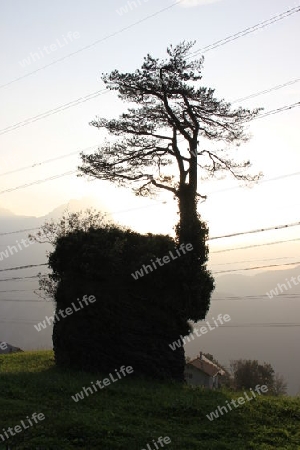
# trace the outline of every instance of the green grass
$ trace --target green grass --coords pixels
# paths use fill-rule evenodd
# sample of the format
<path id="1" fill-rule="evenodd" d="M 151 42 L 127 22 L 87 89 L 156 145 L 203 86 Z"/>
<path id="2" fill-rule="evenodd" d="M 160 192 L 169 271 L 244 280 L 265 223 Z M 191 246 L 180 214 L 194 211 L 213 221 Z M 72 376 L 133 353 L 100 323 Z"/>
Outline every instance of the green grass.
<path id="1" fill-rule="evenodd" d="M 152 439 L 169 436 L 172 442 L 162 448 L 169 450 L 239 450 L 243 449 L 264 450 L 281 449 L 292 450 L 300 450 L 300 399 L 286 397 L 282 398 L 262 397 L 247 403 L 211 422 L 205 416 L 232 398 L 237 398 L 239 394 L 222 391 L 210 391 L 200 388 L 194 389 L 174 383 L 161 383 L 136 378 L 130 375 L 76 403 L 70 398 L 84 386 L 90 386 L 90 382 L 105 378 L 108 374 L 91 374 L 79 372 L 58 370 L 54 364 L 53 351 L 39 351 L 0 355 L 0 433 L 9 427 L 13 428 L 35 412 L 44 414 L 46 419 L 0 444 L 0 449 L 61 450 L 77 449 L 126 450 L 136 450 L 147 449 L 147 443 L 152 444 L 151 449 L 155 449 Z"/>

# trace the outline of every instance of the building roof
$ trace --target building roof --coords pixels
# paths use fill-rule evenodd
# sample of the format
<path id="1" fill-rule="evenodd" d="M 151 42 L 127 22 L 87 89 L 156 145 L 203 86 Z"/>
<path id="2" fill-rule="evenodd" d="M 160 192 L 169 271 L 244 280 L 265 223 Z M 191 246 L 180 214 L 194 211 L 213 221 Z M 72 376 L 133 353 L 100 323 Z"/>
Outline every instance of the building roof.
<path id="1" fill-rule="evenodd" d="M 203 372 L 207 375 L 213 377 L 217 375 L 218 374 L 223 375 L 225 372 L 204 356 L 201 357 L 203 358 L 198 357 L 193 360 L 189 361 L 186 366 L 191 366 Z"/>
<path id="2" fill-rule="evenodd" d="M 19 348 L 11 345 L 3 341 L 0 341 L 0 354 L 7 353 L 17 352 L 21 352 L 23 351 Z M 4 345 L 2 348 L 1 344 L 5 344 Z"/>

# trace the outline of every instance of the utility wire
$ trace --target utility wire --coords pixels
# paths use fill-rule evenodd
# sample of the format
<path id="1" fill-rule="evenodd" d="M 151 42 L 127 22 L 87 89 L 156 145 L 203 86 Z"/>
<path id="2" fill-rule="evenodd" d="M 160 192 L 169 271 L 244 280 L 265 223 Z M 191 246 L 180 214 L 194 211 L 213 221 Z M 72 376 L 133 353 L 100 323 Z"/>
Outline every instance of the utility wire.
<path id="1" fill-rule="evenodd" d="M 257 185 L 259 185 L 268 182 L 276 181 L 281 179 L 288 178 L 295 176 L 299 176 L 300 174 L 300 172 L 293 172 L 293 173 L 281 175 L 282 176 L 277 176 L 272 178 L 259 180 L 257 183 Z M 215 194 L 233 190 L 240 189 L 240 186 L 234 186 L 232 187 L 231 187 L 219 190 L 213 191 L 207 194 L 208 195 L 213 195 Z"/>
<path id="2" fill-rule="evenodd" d="M 254 93 L 251 94 L 245 97 L 239 98 L 230 103 L 233 104 L 240 102 L 257 97 L 258 96 L 266 94 L 271 92 L 277 90 L 284 88 L 284 87 L 292 85 L 300 81 L 300 77 L 296 79 L 292 80 L 282 84 L 274 86 L 274 87 L 267 89 Z"/>
<path id="3" fill-rule="evenodd" d="M 290 110 L 296 107 L 298 107 L 300 106 L 300 102 L 297 102 L 291 105 L 287 105 L 283 107 L 269 111 L 264 114 L 260 114 L 256 116 L 253 120 L 259 119 L 267 117 L 271 115 L 274 115 L 284 111 Z"/>
<path id="4" fill-rule="evenodd" d="M 243 232 L 239 232 L 226 235 L 219 236 L 208 238 L 208 240 L 213 240 L 225 238 L 228 238 L 242 235 L 249 234 L 257 233 L 262 232 L 273 230 L 288 228 L 300 225 L 300 222 L 297 222 L 293 223 L 284 225 L 280 225 L 266 228 L 251 230 Z"/>
<path id="5" fill-rule="evenodd" d="M 0 130 L 0 135 L 6 134 L 19 128 L 30 124 L 40 120 L 48 117 L 52 115 L 73 107 L 107 93 L 110 92 L 105 89 L 95 92 L 84 97 L 81 97 L 75 100 L 65 104 L 59 106 L 55 108 L 39 114 L 12 125 Z"/>
<path id="6" fill-rule="evenodd" d="M 11 290 L 0 290 L 0 293 L 4 293 L 19 292 L 33 292 L 36 290 L 32 289 L 15 289 Z"/>
<path id="7" fill-rule="evenodd" d="M 17 277 L 4 279 L 0 279 L 0 282 L 5 281 L 10 281 L 30 279 L 34 279 L 39 278 L 38 276 L 30 276 L 28 277 Z M 34 280 L 30 280 L 32 281 Z"/>
<path id="8" fill-rule="evenodd" d="M 218 327 L 218 329 L 233 328 L 241 327 L 242 328 L 254 328 L 261 327 L 266 328 L 273 327 L 275 328 L 280 327 L 291 328 L 300 327 L 300 323 L 239 323 L 241 324 L 229 325 L 223 325 Z M 30 322 L 26 321 L 8 321 L 0 320 L 0 323 L 8 324 L 19 324 L 17 325 L 24 324 L 31 325 L 36 324 L 39 319 L 35 321 Z M 206 322 L 201 321 L 204 323 Z"/>
<path id="9" fill-rule="evenodd" d="M 300 6 L 298 6 L 285 11 L 282 13 L 248 28 L 247 28 L 225 38 L 219 40 L 213 43 L 195 51 L 190 54 L 189 58 L 193 57 L 199 54 L 202 54 L 224 45 L 230 42 L 238 39 L 244 36 L 266 27 L 270 25 L 288 17 L 296 13 L 300 12 Z"/>
<path id="10" fill-rule="evenodd" d="M 269 258 L 265 259 L 243 260 L 245 261 L 228 262 L 224 263 L 213 264 L 212 263 L 213 267 L 227 265 L 241 264 L 255 262 L 259 262 L 270 261 L 287 259 L 299 257 L 297 256 L 293 256 L 295 257 L 290 256 L 291 257 L 289 257 Z"/>
<path id="11" fill-rule="evenodd" d="M 17 302 L 22 303 L 20 302 L 28 303 L 26 302 L 34 303 L 38 303 L 45 304 L 45 301 L 41 300 L 34 300 L 22 299 L 24 300 L 18 299 L 0 299 L 0 304 L 6 302 Z"/>
<path id="12" fill-rule="evenodd" d="M 231 328 L 261 328 L 259 327 L 268 328 L 273 327 L 277 328 L 282 327 L 287 328 L 291 328 L 300 327 L 300 323 L 241 323 L 243 324 L 229 325 L 223 325 L 220 327 L 218 327 L 218 329 Z"/>
<path id="13" fill-rule="evenodd" d="M 274 300 L 275 298 L 290 299 L 300 299 L 300 293 L 298 294 L 284 294 L 274 295 L 273 298 L 267 297 L 269 296 L 265 294 L 249 296 L 232 296 L 217 298 L 212 298 L 211 302 L 212 301 L 232 301 L 253 300 L 263 300 L 265 299 L 270 300 Z"/>
<path id="14" fill-rule="evenodd" d="M 82 151 L 86 151 L 91 149 L 95 147 L 100 145 L 98 143 L 93 146 L 84 149 L 80 151 L 77 151 L 63 155 L 59 157 L 54 158 L 42 161 L 38 163 L 33 163 L 32 165 L 24 167 L 3 173 L 0 173 L 0 176 L 3 176 L 11 174 L 32 168 L 58 160 L 81 153 Z M 230 103 L 233 104 L 239 102 L 259 96 L 268 93 L 272 91 L 277 90 L 296 83 L 300 81 L 300 78 L 281 84 L 273 87 L 250 95 L 246 97 L 238 99 Z M 293 174 L 296 175 L 300 174 L 300 172 Z M 263 180 L 262 182 L 269 181 L 267 180 Z"/>
<path id="15" fill-rule="evenodd" d="M 273 230 L 283 229 L 300 225 L 300 222 L 296 222 L 294 223 L 274 226 L 266 228 L 250 230 L 248 231 L 234 233 L 226 235 L 216 236 L 208 238 L 208 240 L 214 240 L 218 239 L 227 238 L 243 235 L 256 233 L 268 231 Z M 14 232 L 1 233 L 0 236 L 8 235 L 13 234 L 19 233 L 27 231 L 31 231 L 40 229 L 40 227 L 35 228 L 27 229 L 12 231 Z M 295 241 L 300 239 L 291 239 L 293 240 L 282 241 L 278 241 L 273 243 L 265 244 L 260 244 L 257 246 L 264 245 L 272 245 L 276 243 Z M 216 251 L 213 253 L 217 253 L 226 251 L 230 251 L 232 249 L 226 249 L 224 250 Z M 250 247 L 251 248 L 253 246 L 249 246 L 248 248 Z M 121 212 L 125 212 L 123 211 L 118 211 Z M 244 249 L 242 248 L 237 248 L 240 249 Z"/>
<path id="16" fill-rule="evenodd" d="M 41 263 L 43 264 L 38 264 L 22 266 L 13 267 L 11 268 L 1 269 L 0 272 L 16 270 L 22 270 L 34 267 L 48 266 L 48 263 Z M 259 260 L 241 261 L 234 262 L 230 263 L 217 264 L 214 266 L 221 265 L 235 264 L 252 262 L 263 261 L 278 260 L 285 259 L 289 259 L 293 257 L 283 257 L 281 258 L 272 258 Z M 289 263 L 292 264 L 294 263 Z M 240 269 L 243 270 L 245 269 Z"/>
<path id="17" fill-rule="evenodd" d="M 84 97 L 81 97 L 72 101 L 45 112 L 29 118 L 15 124 L 9 126 L 0 130 L 0 135 L 6 134 L 19 128 L 26 126 L 30 124 L 48 117 L 52 115 L 73 107 L 107 93 L 110 92 L 103 88 L 102 90 L 89 94 Z M 251 120 L 262 118 L 288 110 L 299 106 L 300 102 L 291 105 L 287 105 L 278 109 L 269 111 L 265 113 L 261 113 Z M 258 93 L 253 95 L 256 96 L 261 95 Z M 273 89 L 275 88 L 271 88 L 270 91 Z M 182 140 L 178 142 L 183 142 Z"/>
<path id="18" fill-rule="evenodd" d="M 183 0 L 179 0 L 168 6 L 159 10 L 154 13 L 147 16 L 142 19 L 135 22 L 128 26 L 122 28 L 110 34 L 105 36 L 102 38 L 95 41 L 94 42 L 83 47 L 78 50 L 68 54 L 54 61 L 26 74 L 16 78 L 2 85 L 0 85 L 0 89 L 10 85 L 30 76 L 38 72 L 56 64 L 69 58 L 84 51 L 97 45 L 102 42 L 107 40 L 142 23 L 151 18 L 155 17 L 164 12 L 169 10 L 181 2 Z"/>
<path id="19" fill-rule="evenodd" d="M 276 295 L 271 299 L 265 294 L 249 296 L 232 296 L 217 298 L 212 298 L 211 302 L 218 301 L 233 301 L 254 300 L 262 300 L 266 299 L 269 300 L 273 300 L 276 298 L 288 299 L 289 300 L 296 299 L 300 299 L 300 293 L 298 294 L 282 294 Z M 45 301 L 41 300 L 19 299 L 0 299 L 0 303 L 3 302 L 36 302 L 45 304 Z M 10 291 L 0 291 L 1 292 L 12 292 Z"/>
<path id="20" fill-rule="evenodd" d="M 208 239 L 208 240 L 228 238 L 247 234 L 258 233 L 265 231 L 276 230 L 287 228 L 300 225 L 300 222 L 283 225 L 279 225 L 267 228 L 263 228 L 259 229 L 246 231 L 219 236 L 215 236 Z M 300 264 L 298 260 L 297 262 L 281 264 L 275 264 L 267 266 L 256 267 L 252 267 L 241 269 L 237 269 L 226 271 L 228 270 L 213 273 L 237 272 L 243 270 L 251 270 L 263 268 L 268 267 L 272 267 L 287 266 Z M 5 272 L 11 270 L 21 270 L 32 267 L 48 266 L 47 262 L 42 264 L 38 264 L 25 266 L 12 267 L 5 269 L 0 270 L 0 272 Z M 270 260 L 281 259 L 287 259 L 285 258 L 270 258 Z M 240 261 L 241 263 L 246 262 L 250 262 L 248 261 Z M 34 278 L 32 277 L 24 277 L 27 278 Z M 238 264 L 237 263 L 230 263 L 232 264 Z M 11 278 L 12 281 L 15 278 Z M 217 253 L 219 252 L 214 252 Z M 261 260 L 256 260 L 259 261 Z"/>
<path id="21" fill-rule="evenodd" d="M 2 191 L 0 191 L 0 194 L 2 194 L 29 187 L 33 185 L 40 184 L 45 182 L 50 181 L 63 177 L 71 175 L 77 173 L 77 170 L 72 170 L 74 171 L 69 171 L 62 174 L 57 175 L 46 178 L 41 180 L 37 180 L 33 182 L 24 184 L 16 187 L 7 189 Z"/>
<path id="22" fill-rule="evenodd" d="M 300 240 L 300 238 L 294 238 L 296 239 L 284 240 L 280 241 L 276 241 L 268 243 L 260 244 L 250 245 L 242 247 L 231 248 L 215 251 L 209 252 L 212 253 L 222 253 L 231 251 L 242 250 L 258 247 L 271 245 L 275 245 L 289 242 L 298 241 Z"/>
<path id="23" fill-rule="evenodd" d="M 1 233 L 0 232 L 0 236 L 4 236 L 13 234 L 17 234 L 30 231 L 39 230 L 40 228 L 41 227 L 37 227 L 35 228 L 23 229 L 9 232 Z"/>
<path id="24" fill-rule="evenodd" d="M 94 144 L 96 145 L 92 146 L 86 148 L 82 150 L 78 150 L 67 154 L 62 155 L 57 157 L 31 164 L 31 165 L 23 167 L 10 171 L 2 173 L 0 173 L 0 176 L 4 176 L 12 174 L 18 172 L 26 170 L 40 166 L 44 164 L 46 164 L 72 156 L 76 154 L 80 154 L 81 152 L 91 150 L 95 147 L 99 146 L 99 144 Z"/>
<path id="25" fill-rule="evenodd" d="M 213 274 L 229 273 L 234 272 L 246 271 L 253 270 L 261 269 L 265 268 L 278 267 L 294 265 L 299 265 L 300 263 L 300 261 L 292 263 L 276 264 L 263 266 L 259 266 L 247 268 L 239 269 L 228 270 L 215 272 L 213 270 Z"/>
<path id="26" fill-rule="evenodd" d="M 34 227 L 36 228 L 32 228 L 17 230 L 9 232 L 0 233 L 0 237 L 9 235 L 16 234 L 33 231 L 40 230 L 41 227 Z M 125 210 L 111 212 L 103 212 L 103 215 L 114 214 L 122 213 L 127 212 L 134 210 L 137 210 L 146 208 L 154 206 L 158 206 L 156 205 L 144 205 L 146 206 L 132 208 Z M 162 202 L 156 202 L 159 204 L 163 204 L 167 203 L 164 201 L 160 201 Z M 2 247 L 7 247 L 6 245 L 2 245 Z"/>
<path id="27" fill-rule="evenodd" d="M 4 324 L 8 323 L 13 324 L 25 324 L 30 325 L 28 324 L 32 325 L 37 323 L 36 321 L 32 322 L 34 321 L 30 322 L 26 321 L 5 321 L 1 320 L 0 323 L 4 323 Z"/>
<path id="28" fill-rule="evenodd" d="M 0 191 L 0 194 L 2 194 L 10 192 L 24 188 L 37 184 L 39 184 L 59 178 L 73 174 L 74 174 L 78 171 L 69 171 L 62 174 L 53 176 L 42 180 L 38 180 L 31 183 L 29 183 L 13 188 L 5 189 L 7 190 Z M 276 114 L 283 111 L 288 110 L 300 105 L 300 102 L 299 102 L 292 105 L 283 107 L 276 110 L 270 111 L 263 115 L 262 117 L 267 117 L 267 116 L 272 114 Z M 228 190 L 235 189 L 237 188 L 235 187 L 233 188 L 228 188 Z M 290 175 L 284 175 L 283 178 L 288 176 L 292 176 Z M 257 116 L 254 120 L 257 118 L 260 118 L 260 116 Z M 213 192 L 211 193 L 216 193 L 217 191 Z M 278 176 L 277 179 L 279 178 Z"/>
<path id="29" fill-rule="evenodd" d="M 108 92 L 106 89 L 102 89 L 83 97 L 77 99 L 61 106 L 25 120 L 0 130 L 0 136 L 14 130 L 52 115 L 97 97 Z M 299 6 L 286 11 L 263 22 L 219 41 L 218 41 L 192 53 L 188 58 L 196 55 L 200 52 L 204 53 L 245 35 L 253 32 L 260 28 L 263 28 L 300 11 L 300 7 Z M 94 43 L 55 61 L 38 69 L 1 86 L 0 88 L 4 87 L 41 70 L 48 67 L 73 55 L 102 41 L 101 40 Z M 277 89 L 296 82 L 300 80 L 298 79 L 280 86 L 271 88 L 270 90 L 260 92 L 262 93 L 252 94 L 250 97 L 259 95 L 266 92 Z M 159 11 L 156 15 L 161 12 L 171 8 L 182 1 L 180 0 L 172 5 Z M 265 117 L 270 114 L 259 115 L 259 117 Z M 152 15 L 146 18 L 153 17 Z M 286 108 L 291 109 L 292 107 Z"/>
<path id="30" fill-rule="evenodd" d="M 16 270 L 27 269 L 27 268 L 38 267 L 48 265 L 48 263 L 44 263 L 42 264 L 38 264 L 30 265 L 20 266 L 11 268 L 1 269 L 0 272 Z"/>
<path id="31" fill-rule="evenodd" d="M 0 89 L 8 86 L 32 75 L 56 64 L 97 45 L 133 27 L 170 9 L 181 3 L 181 0 L 178 0 L 172 4 L 134 23 L 89 44 L 76 51 L 62 57 L 35 70 L 14 79 L 4 84 L 0 85 Z M 264 28 L 278 21 L 286 18 L 295 13 L 300 11 L 300 7 L 295 7 L 271 18 L 239 32 L 217 41 L 207 46 L 192 53 L 190 57 L 192 57 L 200 53 L 205 53 L 216 48 L 224 45 L 231 41 L 235 40 L 246 35 L 254 32 L 259 29 Z"/>

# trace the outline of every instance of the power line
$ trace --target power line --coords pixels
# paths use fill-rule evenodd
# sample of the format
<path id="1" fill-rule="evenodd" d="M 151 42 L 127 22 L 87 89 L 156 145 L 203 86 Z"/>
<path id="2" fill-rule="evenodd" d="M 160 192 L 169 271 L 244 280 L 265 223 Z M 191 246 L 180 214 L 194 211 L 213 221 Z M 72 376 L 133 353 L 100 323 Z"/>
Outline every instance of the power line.
<path id="1" fill-rule="evenodd" d="M 237 99 L 230 103 L 232 104 L 254 98 L 258 96 L 266 94 L 275 90 L 278 90 L 284 88 L 284 87 L 292 85 L 300 81 L 300 78 L 298 78 L 279 85 L 277 85 L 271 88 L 267 89 L 248 95 L 248 96 Z"/>
<path id="2" fill-rule="evenodd" d="M 21 76 L 14 79 L 2 85 L 0 85 L 0 89 L 8 86 L 30 76 L 38 72 L 56 64 L 71 57 L 97 45 L 100 43 L 105 41 L 119 34 L 132 28 L 137 25 L 142 23 L 151 18 L 155 17 L 160 14 L 172 8 L 181 2 L 181 0 L 177 0 L 172 4 L 155 12 L 155 13 L 149 15 L 128 26 L 122 28 L 110 34 L 105 36 L 102 38 L 95 41 L 94 42 L 83 47 L 78 50 L 68 54 L 60 58 L 33 71 Z"/>
<path id="3" fill-rule="evenodd" d="M 17 234 L 29 231 L 39 230 L 40 228 L 41 227 L 37 227 L 35 228 L 23 229 L 9 232 L 1 233 L 0 232 L 0 236 L 4 236 L 13 234 Z"/>
<path id="4" fill-rule="evenodd" d="M 300 6 L 298 6 L 287 10 L 280 14 L 272 17 L 266 20 L 255 25 L 247 28 L 227 37 L 219 40 L 213 43 L 191 53 L 189 58 L 196 56 L 200 53 L 202 54 L 224 45 L 232 41 L 239 39 L 239 38 L 254 32 L 258 30 L 266 27 L 270 25 L 288 17 L 300 11 Z"/>
<path id="5" fill-rule="evenodd" d="M 36 290 L 32 289 L 15 289 L 11 290 L 0 290 L 0 293 L 4 293 L 17 292 L 33 292 Z"/>
<path id="6" fill-rule="evenodd" d="M 37 180 L 33 182 L 24 184 L 16 187 L 7 189 L 2 191 L 0 191 L 0 194 L 2 194 L 29 187 L 36 184 L 40 184 L 45 182 L 50 181 L 66 176 L 74 174 L 78 171 L 74 170 L 73 171 L 69 171 L 62 174 L 49 177 L 41 180 Z"/>
<path id="7" fill-rule="evenodd" d="M 211 302 L 218 301 L 232 301 L 253 300 L 263 300 L 265 299 L 270 300 L 274 300 L 275 298 L 290 299 L 300 299 L 300 293 L 298 294 L 284 294 L 276 295 L 275 294 L 273 298 L 268 297 L 266 294 L 257 295 L 241 296 L 230 296 L 219 298 L 212 298 Z"/>
<path id="8" fill-rule="evenodd" d="M 233 328 L 271 328 L 269 327 L 277 328 L 282 327 L 287 328 L 291 328 L 300 327 L 300 323 L 259 323 L 255 324 L 251 323 L 240 323 L 242 324 L 230 325 L 223 325 L 218 327 L 218 329 Z M 35 322 L 11 321 L 5 321 L 1 320 L 0 323 L 8 324 L 16 324 L 21 325 L 19 324 L 33 325 L 37 323 L 35 320 Z"/>
<path id="9" fill-rule="evenodd" d="M 48 265 L 48 263 L 44 263 L 42 264 L 38 264 L 30 265 L 20 266 L 11 268 L 1 269 L 0 272 L 16 270 L 27 269 L 27 268 L 38 267 Z"/>
<path id="10" fill-rule="evenodd" d="M 92 146 L 86 148 L 82 150 L 79 150 L 66 154 L 53 158 L 36 163 L 34 163 L 28 166 L 23 167 L 10 171 L 2 173 L 0 173 L 0 176 L 4 176 L 7 175 L 26 170 L 40 166 L 44 164 L 46 164 L 72 156 L 76 154 L 79 154 L 84 151 L 90 150 L 99 145 L 100 144 L 94 144 L 96 145 Z"/>
<path id="11" fill-rule="evenodd" d="M 269 258 L 265 259 L 244 260 L 244 261 L 229 262 L 223 263 L 213 264 L 213 267 L 227 265 L 241 264 L 255 262 L 270 261 L 287 259 L 294 258 L 291 256 L 289 257 Z M 296 257 L 295 255 L 294 257 Z"/>
<path id="12" fill-rule="evenodd" d="M 256 233 L 274 230 L 283 229 L 300 225 L 300 222 L 296 222 L 290 224 L 273 226 L 268 228 L 257 229 L 241 232 L 234 233 L 227 235 L 217 236 L 208 238 L 208 240 L 214 240 L 218 239 L 227 238 L 243 235 Z M 212 253 L 219 253 L 229 251 L 238 250 L 255 247 L 267 245 L 272 245 L 280 243 L 295 241 L 300 240 L 299 238 L 283 241 L 278 241 L 264 244 L 252 245 L 250 246 L 231 249 L 227 249 L 211 252 Z M 41 228 L 37 227 L 35 228 L 18 230 L 11 232 L 1 233 L 0 236 L 20 233 L 22 232 L 38 230 Z M 119 211 L 120 213 L 132 210 L 132 209 L 128 210 Z M 139 207 L 133 209 L 141 209 Z M 115 215 L 118 212 L 114 212 Z M 165 202 L 160 202 L 163 203 Z"/>
<path id="13" fill-rule="evenodd" d="M 49 264 L 47 263 L 44 263 L 40 264 L 31 265 L 23 266 L 19 266 L 0 270 L 0 272 L 15 270 L 20 270 L 35 267 L 46 266 Z M 224 265 L 235 264 L 252 262 L 259 261 L 264 261 L 277 260 L 288 259 L 292 257 L 281 257 L 279 258 L 273 258 L 258 260 L 239 261 L 230 263 L 216 264 L 217 265 Z M 300 264 L 300 262 L 296 262 L 292 263 L 287 263 L 283 264 L 266 266 L 263 266 L 260 268 L 269 267 L 284 266 L 289 265 L 293 265 Z M 241 269 L 229 270 L 230 273 L 232 271 L 253 270 L 257 268 L 243 268 L 245 269 Z M 213 272 L 216 273 L 223 273 L 223 272 L 222 270 L 221 272 Z M 278 227 L 274 228 L 271 229 L 278 229 Z M 263 231 L 267 231 L 265 230 L 260 230 Z M 228 271 L 224 271 L 225 272 L 229 272 Z M 252 231 L 248 232 L 251 233 Z M 231 236 L 226 236 L 229 237 Z"/>
<path id="14" fill-rule="evenodd" d="M 36 276 L 30 276 L 28 277 L 16 277 L 4 279 L 0 279 L 0 282 L 5 281 L 10 281 L 25 280 L 25 279 L 29 281 L 29 278 L 30 279 L 35 279 L 40 277 Z M 34 281 L 32 280 L 30 280 L 30 281 Z"/>
<path id="15" fill-rule="evenodd" d="M 0 130 L 0 135 L 6 134 L 19 128 L 26 126 L 30 124 L 48 117 L 55 114 L 63 111 L 95 98 L 101 95 L 108 93 L 107 89 L 103 89 L 79 98 L 50 110 L 32 117 L 24 120 L 15 124 L 9 126 Z M 251 120 L 262 118 L 295 108 L 297 106 L 299 106 L 300 102 L 291 105 L 287 105 L 278 109 L 269 111 L 263 114 L 260 114 Z M 257 93 L 252 95 L 257 97 L 261 93 Z M 269 91 L 273 90 L 275 88 L 271 88 Z"/>
<path id="16" fill-rule="evenodd" d="M 107 93 L 110 92 L 105 89 L 95 92 L 84 97 L 81 97 L 75 100 L 59 106 L 55 108 L 39 114 L 35 116 L 29 118 L 0 130 L 0 135 L 2 135 L 15 130 L 19 128 L 30 124 L 65 110 L 73 107 Z"/>
<path id="17" fill-rule="evenodd" d="M 14 188 L 10 188 L 2 191 L 0 191 L 0 194 L 11 192 L 17 190 L 31 186 L 37 184 L 39 184 L 69 175 L 76 173 L 76 171 L 70 171 L 63 174 L 57 175 L 41 180 L 33 181 L 35 182 L 25 184 Z M 265 114 L 262 116 L 258 116 L 255 118 L 265 117 L 269 115 L 278 113 L 295 107 L 300 105 L 300 102 L 297 103 L 293 105 L 283 107 L 276 110 L 270 111 Z M 293 173 L 295 174 L 290 174 L 282 176 L 282 178 L 290 176 L 298 175 L 298 173 Z M 220 191 L 222 192 L 226 190 L 236 189 L 236 187 L 232 188 L 230 188 Z M 217 192 L 221 192 L 219 191 L 214 191 L 216 192 L 212 192 L 212 194 Z M 276 177 L 277 180 L 281 177 Z M 256 119 L 251 119 L 254 120 Z M 267 180 L 270 181 L 272 180 Z"/>
<path id="18" fill-rule="evenodd" d="M 84 97 L 81 97 L 68 103 L 45 112 L 0 130 L 0 136 L 14 130 L 52 115 L 97 97 L 108 92 L 105 88 L 94 92 Z M 193 56 L 200 52 L 204 53 L 238 38 L 255 31 L 259 28 L 263 28 L 269 25 L 300 11 L 300 7 L 295 7 L 280 14 L 259 24 L 242 31 L 234 35 L 228 37 L 208 46 L 196 51 L 191 54 Z M 0 86 L 0 88 L 12 83 L 48 67 L 73 55 L 95 44 L 94 43 L 76 52 L 74 52 L 43 67 L 16 79 L 9 83 Z M 286 83 L 255 94 L 250 94 L 246 99 L 254 97 L 286 86 L 298 82 L 299 78 Z M 182 1 L 180 0 L 172 5 L 159 11 L 159 13 L 168 9 L 169 9 Z M 271 114 L 276 114 L 273 110 L 272 112 L 257 116 L 261 118 Z M 296 103 L 294 106 L 287 107 L 281 110 L 291 109 L 297 105 Z M 232 103 L 240 101 L 240 98 Z"/>
<path id="19" fill-rule="evenodd" d="M 0 176 L 4 176 L 10 174 L 11 174 L 32 168 L 58 160 L 72 156 L 76 154 L 80 154 L 82 152 L 92 149 L 99 146 L 99 144 L 94 144 L 96 145 L 92 146 L 66 154 L 60 156 L 55 158 L 53 158 L 36 163 L 34 163 L 31 165 L 23 167 L 10 171 L 2 173 L 0 173 Z M 296 172 L 294 173 L 288 174 L 266 180 L 262 180 L 257 183 L 260 184 L 265 182 L 277 180 L 283 178 L 299 175 L 300 173 L 300 172 Z M 235 187 L 228 188 L 223 190 L 215 191 L 212 192 L 207 195 L 209 195 L 224 191 L 231 190 L 239 188 L 239 186 L 235 186 Z M 256 93 L 258 94 L 254 94 L 254 96 L 260 95 L 260 93 Z M 184 142 L 184 139 L 180 141 L 180 142 Z M 268 90 L 271 91 L 272 89 Z M 298 81 L 300 80 L 299 78 Z"/>
<path id="20" fill-rule="evenodd" d="M 273 226 L 273 227 L 251 230 L 243 232 L 239 232 L 221 236 L 219 236 L 208 238 L 208 240 L 214 240 L 224 238 L 228 238 L 243 235 L 256 233 L 268 231 L 278 229 L 291 228 L 289 227 L 299 226 L 300 224 L 300 222 L 295 222 L 295 223 L 284 225 Z"/>
<path id="21" fill-rule="evenodd" d="M 231 328 L 258 328 L 262 327 L 264 328 L 275 327 L 275 328 L 279 327 L 292 328 L 296 327 L 300 327 L 300 323 L 241 323 L 243 324 L 229 325 L 223 325 L 218 327 L 218 329 Z"/>
<path id="22" fill-rule="evenodd" d="M 257 182 L 257 186 L 258 185 L 268 182 L 276 181 L 281 179 L 288 178 L 295 176 L 299 176 L 300 174 L 300 172 L 292 172 L 294 173 L 287 174 L 267 179 L 260 180 Z M 220 190 L 213 191 L 207 194 L 208 195 L 213 195 L 215 194 L 233 190 L 240 189 L 240 186 L 233 186 L 235 187 L 231 187 Z"/>
<path id="23" fill-rule="evenodd" d="M 248 249 L 258 247 L 270 245 L 275 245 L 289 242 L 298 241 L 300 240 L 300 238 L 296 238 L 294 239 L 286 240 L 270 242 L 271 243 L 258 244 L 241 247 L 225 249 L 216 251 L 209 252 L 212 253 L 220 253 L 232 251 Z"/>
<path id="24" fill-rule="evenodd" d="M 33 322 L 23 321 L 6 321 L 0 320 L 0 323 L 4 323 L 4 324 L 8 323 L 13 324 L 25 324 L 29 325 L 29 324 L 31 325 L 36 324 L 36 320 L 35 322 L 31 321 Z"/>
<path id="25" fill-rule="evenodd" d="M 287 105 L 283 107 L 269 111 L 264 114 L 260 114 L 256 116 L 253 120 L 264 118 L 268 116 L 277 114 L 284 111 L 290 110 L 296 107 L 299 107 L 300 103 L 300 102 L 298 102 L 291 105 Z"/>
<path id="26" fill-rule="evenodd" d="M 299 265 L 300 263 L 300 261 L 292 263 L 276 264 L 263 266 L 249 267 L 251 268 L 235 269 L 222 271 L 214 272 L 212 273 L 215 274 L 227 273 L 236 272 L 245 271 L 261 269 L 266 268 L 278 267 L 294 265 Z"/>
<path id="27" fill-rule="evenodd" d="M 28 303 L 26 302 L 38 303 L 45 304 L 45 301 L 41 300 L 34 300 L 22 299 L 24 300 L 18 299 L 0 299 L 0 304 L 6 302 L 17 302 L 22 303 L 20 302 Z"/>
<path id="28" fill-rule="evenodd" d="M 40 230 L 41 227 L 36 227 L 34 228 L 33 228 L 17 230 L 9 232 L 0 233 L 0 237 L 9 235 L 16 234 L 33 231 Z M 102 213 L 104 214 L 115 214 L 127 212 L 134 210 L 137 210 L 146 208 L 154 206 L 158 206 L 156 205 L 145 205 L 145 206 L 127 209 L 128 210 L 115 211 L 110 213 L 106 211 Z M 164 201 L 160 201 L 162 202 L 157 202 L 158 204 L 162 203 L 161 204 L 167 203 Z M 3 247 L 7 247 L 8 246 L 3 245 Z"/>

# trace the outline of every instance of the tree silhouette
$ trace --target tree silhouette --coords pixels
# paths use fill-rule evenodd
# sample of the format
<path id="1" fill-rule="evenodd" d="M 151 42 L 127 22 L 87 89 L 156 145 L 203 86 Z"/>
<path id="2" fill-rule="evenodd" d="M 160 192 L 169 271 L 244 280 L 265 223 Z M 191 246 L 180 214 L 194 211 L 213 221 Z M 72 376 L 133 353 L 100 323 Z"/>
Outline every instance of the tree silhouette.
<path id="1" fill-rule="evenodd" d="M 250 161 L 236 162 L 229 157 L 225 148 L 214 146 L 208 150 L 205 145 L 212 141 L 226 145 L 231 144 L 238 146 L 250 138 L 244 131 L 245 124 L 256 116 L 260 110 L 232 109 L 230 103 L 214 98 L 214 89 L 203 87 L 199 83 L 202 77 L 203 57 L 193 61 L 188 54 L 195 42 L 183 42 L 174 47 L 167 48 L 168 60 L 155 59 L 148 54 L 145 58 L 141 68 L 132 73 L 121 73 L 117 70 L 101 76 L 107 88 L 118 92 L 119 97 L 124 101 L 137 104 L 137 108 L 131 107 L 117 119 L 96 118 L 91 124 L 99 129 L 103 128 L 117 138 L 110 142 L 106 140 L 94 154 L 81 154 L 83 164 L 79 167 L 80 175 L 86 175 L 116 183 L 121 186 L 131 186 L 137 195 L 146 196 L 152 195 L 160 189 L 170 191 L 178 201 L 180 219 L 177 231 L 179 243 L 190 242 L 200 254 L 203 243 L 199 237 L 199 231 L 205 238 L 207 231 L 204 224 L 199 225 L 199 217 L 197 213 L 197 201 L 207 197 L 197 191 L 199 174 L 210 177 L 220 172 L 229 172 L 237 179 L 251 182 L 259 179 L 260 175 L 252 176 L 243 172 L 250 166 Z"/>

